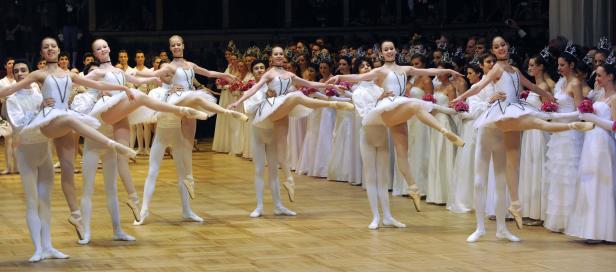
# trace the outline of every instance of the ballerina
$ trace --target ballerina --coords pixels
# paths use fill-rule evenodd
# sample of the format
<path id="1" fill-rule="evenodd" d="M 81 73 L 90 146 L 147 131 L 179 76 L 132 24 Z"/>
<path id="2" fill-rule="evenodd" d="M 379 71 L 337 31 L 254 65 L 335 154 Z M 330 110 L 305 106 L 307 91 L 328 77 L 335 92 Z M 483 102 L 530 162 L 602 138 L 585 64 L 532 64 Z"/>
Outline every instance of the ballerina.
<path id="1" fill-rule="evenodd" d="M 111 217 L 113 232 L 112 240 L 117 241 L 135 241 L 135 238 L 123 232 L 120 223 L 120 216 L 117 191 L 118 159 L 117 152 L 99 144 L 86 138 L 84 141 L 83 158 L 83 191 L 81 199 L 81 203 L 82 221 L 84 229 L 83 239 L 79 239 L 78 243 L 84 245 L 90 243 L 91 231 L 90 225 L 92 214 L 92 205 L 91 201 L 94 190 L 95 177 L 99 162 L 102 156 L 102 163 L 104 186 L 107 203 L 107 209 Z M 99 91 L 94 89 L 88 89 L 80 94 L 76 95 L 71 105 L 71 109 L 84 114 L 89 114 L 93 106 L 100 97 Z M 109 138 L 113 138 L 113 126 L 106 124 L 102 124 L 97 130 Z M 84 75 L 88 75 L 92 71 L 98 68 L 98 62 L 94 61 L 84 67 Z"/>
<path id="2" fill-rule="evenodd" d="M 381 207 L 383 214 L 383 225 L 401 228 L 405 228 L 406 225 L 396 220 L 391 213 L 389 202 L 388 186 L 389 180 L 389 153 L 387 131 L 384 125 L 362 125 L 360 132 L 360 152 L 365 175 L 364 179 L 368 198 L 373 216 L 373 218 L 368 228 L 372 230 L 378 229 L 381 219 L 378 208 L 380 199 Z M 363 118 L 373 111 L 379 100 L 387 99 L 387 93 L 371 81 L 361 81 L 354 86 L 354 90 L 352 96 L 358 115 Z M 372 68 L 372 62 L 368 59 L 358 60 L 358 73 L 363 74 L 368 73 Z"/>
<path id="3" fill-rule="evenodd" d="M 338 85 L 307 81 L 283 69 L 284 60 L 285 58 L 283 49 L 279 46 L 272 47 L 272 61 L 273 67 L 264 74 L 259 81 L 248 90 L 244 94 L 239 100 L 229 105 L 228 108 L 233 109 L 237 107 L 244 101 L 257 93 L 258 90 L 264 85 L 269 86 L 268 97 L 261 97 L 253 122 L 256 127 L 263 128 L 272 128 L 274 133 L 273 138 L 274 144 L 276 144 L 277 156 L 279 164 L 286 174 L 289 167 L 286 159 L 287 149 L 288 116 L 299 117 L 307 116 L 314 109 L 326 107 L 342 110 L 353 110 L 354 106 L 348 102 L 330 101 L 323 101 L 305 96 L 300 92 L 292 90 L 292 85 L 316 88 L 332 88 L 341 89 Z M 283 184 L 288 191 L 290 199 L 294 199 L 294 185 L 287 179 Z"/>
<path id="4" fill-rule="evenodd" d="M 75 227 L 79 239 L 83 239 L 83 227 L 81 221 L 81 214 L 75 192 L 75 187 L 73 173 L 74 147 L 72 132 L 76 132 L 81 135 L 109 147 L 126 156 L 135 156 L 135 151 L 103 135 L 95 129 L 101 124 L 95 119 L 68 109 L 68 94 L 73 82 L 80 85 L 101 90 L 121 90 L 128 91 L 128 87 L 100 82 L 96 82 L 59 68 L 57 62 L 60 51 L 57 42 L 54 38 L 47 37 L 41 41 L 41 54 L 46 60 L 46 66 L 44 70 L 39 70 L 31 73 L 20 82 L 14 85 L 0 89 L 0 97 L 5 97 L 36 82 L 42 86 L 42 94 L 45 99 L 52 98 L 51 104 L 39 111 L 33 119 L 23 128 L 22 133 L 33 130 L 39 131 L 48 138 L 54 139 L 57 152 L 61 162 L 65 166 L 62 170 L 62 188 L 71 213 L 68 221 Z"/>
<path id="5" fill-rule="evenodd" d="M 495 89 L 504 92 L 505 100 L 498 100 L 476 120 L 475 127 L 494 127 L 503 132 L 503 143 L 505 147 L 506 159 L 506 177 L 511 199 L 511 205 L 507 210 L 513 215 L 518 228 L 522 228 L 521 206 L 518 195 L 518 184 L 520 148 L 520 131 L 532 129 L 539 129 L 551 132 L 557 132 L 573 129 L 584 131 L 594 128 L 594 124 L 589 122 L 555 123 L 546 121 L 540 118 L 541 114 L 535 110 L 519 98 L 521 85 L 553 102 L 554 96 L 532 83 L 521 74 L 518 69 L 508 63 L 509 45 L 502 37 L 498 36 L 492 40 L 492 53 L 496 56 L 497 62 L 487 75 L 470 89 L 451 102 L 453 104 L 464 100 L 468 97 L 476 94 L 491 82 L 495 82 Z"/>
<path id="6" fill-rule="evenodd" d="M 437 130 L 456 145 L 463 146 L 465 142 L 454 133 L 440 126 L 439 122 L 429 113 L 434 109 L 441 112 L 450 112 L 448 108 L 416 99 L 407 97 L 406 86 L 406 76 L 411 75 L 424 75 L 429 76 L 443 74 L 448 74 L 456 76 L 461 75 L 453 70 L 443 69 L 418 69 L 411 66 L 400 66 L 395 63 L 396 49 L 393 42 L 386 40 L 381 43 L 381 49 L 385 63 L 382 67 L 376 68 L 367 73 L 356 75 L 338 75 L 331 78 L 326 82 L 350 81 L 348 82 L 373 81 L 380 82 L 388 97 L 379 101 L 375 109 L 363 118 L 362 125 L 384 125 L 390 129 L 395 148 L 395 154 L 397 167 L 402 174 L 408 184 L 408 190 L 417 211 L 420 211 L 420 192 L 410 171 L 408 160 L 408 131 L 406 121 L 416 116 L 421 122 Z"/>
<path id="7" fill-rule="evenodd" d="M 153 194 L 160 165 L 164 152 L 165 147 L 171 146 L 178 173 L 183 206 L 183 218 L 202 223 L 203 219 L 195 214 L 190 207 L 188 197 L 194 198 L 194 179 L 192 169 L 192 148 L 196 124 L 190 123 L 187 127 L 183 122 L 171 115 L 161 114 L 158 118 L 157 131 L 155 135 L 156 150 L 152 150 L 150 154 L 150 166 L 144 187 L 144 198 L 140 213 L 141 220 L 136 220 L 134 225 L 142 225 L 149 214 L 149 203 Z M 209 71 L 183 58 L 184 44 L 182 37 L 175 35 L 169 38 L 170 47 L 173 57 L 173 62 L 163 65 L 158 71 L 138 72 L 137 76 L 158 76 L 166 83 L 173 85 L 158 90 L 152 94 L 158 100 L 177 105 L 199 109 L 208 113 L 207 117 L 211 116 L 216 113 L 230 116 L 244 122 L 249 118 L 242 113 L 226 109 L 216 104 L 216 99 L 208 93 L 202 90 L 194 90 L 193 83 L 195 73 L 210 77 L 222 77 L 235 82 L 236 77 L 213 71 Z"/>
<path id="8" fill-rule="evenodd" d="M 20 133 L 22 128 L 27 125 L 31 118 L 38 112 L 43 100 L 42 96 L 37 90 L 29 89 L 21 89 L 7 99 L 6 104 L 8 118 L 14 129 L 15 135 L 19 136 L 20 142 L 16 150 L 16 154 L 20 176 L 23 185 L 26 198 L 26 219 L 35 250 L 35 252 L 28 262 L 36 262 L 46 259 L 65 259 L 70 257 L 55 249 L 52 245 L 51 238 L 51 194 L 53 186 L 54 174 L 53 165 L 49 148 L 49 139 L 36 130 L 29 133 Z M 18 82 L 24 79 L 29 73 L 29 68 L 25 61 L 17 60 L 13 67 L 13 72 Z"/>
<path id="9" fill-rule="evenodd" d="M 280 184 L 278 176 L 278 158 L 277 145 L 273 141 L 275 138 L 273 128 L 262 128 L 253 125 L 251 138 L 252 142 L 253 159 L 253 163 L 255 167 L 255 189 L 257 201 L 257 206 L 254 211 L 250 213 L 250 217 L 255 218 L 262 216 L 263 212 L 263 204 L 264 182 L 263 177 L 265 168 L 266 160 L 268 165 L 268 176 L 270 189 L 274 206 L 274 215 L 285 215 L 294 216 L 296 213 L 283 206 L 280 195 Z M 267 85 L 263 84 L 256 94 L 247 99 L 244 103 L 245 112 L 249 114 L 253 119 L 261 101 L 267 96 Z M 253 62 L 251 70 L 257 81 L 261 79 L 267 68 L 264 62 L 257 60 Z"/>

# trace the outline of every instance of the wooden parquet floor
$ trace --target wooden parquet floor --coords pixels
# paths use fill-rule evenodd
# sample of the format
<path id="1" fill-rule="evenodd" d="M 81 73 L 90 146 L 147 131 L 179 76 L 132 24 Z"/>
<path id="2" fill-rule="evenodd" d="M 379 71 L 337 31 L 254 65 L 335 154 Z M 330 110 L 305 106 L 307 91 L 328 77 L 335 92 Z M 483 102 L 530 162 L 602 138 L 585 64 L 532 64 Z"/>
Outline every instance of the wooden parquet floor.
<path id="1" fill-rule="evenodd" d="M 296 203 L 289 203 L 283 190 L 284 203 L 299 214 L 295 217 L 278 217 L 272 215 L 271 197 L 266 185 L 265 217 L 254 219 L 247 217 L 255 205 L 252 162 L 237 157 L 209 152 L 198 152 L 193 155 L 197 197 L 192 203 L 193 210 L 206 219 L 205 223 L 183 222 L 173 162 L 168 158 L 164 162 L 151 206 L 151 214 L 145 226 L 132 226 L 132 218 L 127 207 L 121 204 L 121 218 L 124 231 L 136 237 L 136 242 L 111 242 L 112 231 L 99 172 L 93 204 L 94 210 L 92 242 L 85 246 L 77 245 L 75 232 L 66 221 L 69 212 L 60 188 L 60 180 L 57 174 L 53 195 L 52 228 L 54 246 L 72 257 L 67 260 L 47 260 L 33 264 L 26 262 L 34 250 L 26 227 L 24 195 L 18 175 L 0 176 L 0 271 L 27 271 L 42 270 L 65 271 L 123 271 L 130 270 L 155 271 L 442 271 L 616 271 L 616 245 L 589 245 L 561 234 L 556 234 L 539 227 L 528 227 L 519 232 L 510 221 L 509 228 L 524 240 L 519 244 L 495 240 L 494 222 L 488 221 L 488 234 L 479 243 L 469 244 L 464 241 L 474 229 L 474 214 L 452 214 L 442 206 L 422 204 L 424 211 L 416 213 L 409 198 L 395 197 L 391 199 L 394 215 L 409 226 L 405 229 L 383 228 L 373 232 L 367 229 L 371 216 L 366 195 L 362 189 L 348 184 L 301 176 L 296 177 L 297 188 Z M 137 163 L 131 165 L 133 178 L 141 196 L 147 169 L 147 157 L 140 157 Z M 119 185 L 120 200 L 127 198 L 123 187 Z M 76 175 L 77 182 L 81 185 L 81 175 Z"/>

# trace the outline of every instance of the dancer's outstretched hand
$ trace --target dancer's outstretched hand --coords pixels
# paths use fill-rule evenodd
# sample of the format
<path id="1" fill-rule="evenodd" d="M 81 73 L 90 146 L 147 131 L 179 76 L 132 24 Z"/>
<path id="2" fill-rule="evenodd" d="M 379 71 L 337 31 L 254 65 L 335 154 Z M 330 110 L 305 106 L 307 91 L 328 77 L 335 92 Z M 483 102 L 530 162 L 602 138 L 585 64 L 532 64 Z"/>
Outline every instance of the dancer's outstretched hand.
<path id="1" fill-rule="evenodd" d="M 337 84 L 340 80 L 339 76 L 337 75 L 335 76 L 333 76 L 328 79 L 325 83 L 328 84 Z"/>
<path id="2" fill-rule="evenodd" d="M 237 77 L 233 75 L 225 74 L 221 77 L 223 78 L 229 82 L 232 83 L 233 83 L 241 80 Z"/>
<path id="3" fill-rule="evenodd" d="M 451 76 L 456 77 L 463 77 L 465 76 L 456 71 L 451 69 L 448 69 L 447 73 Z"/>
<path id="4" fill-rule="evenodd" d="M 130 101 L 134 101 L 135 98 L 132 92 L 129 87 L 123 86 L 124 88 L 124 90 L 129 100 Z"/>
<path id="5" fill-rule="evenodd" d="M 391 91 L 383 91 L 379 97 L 378 99 L 379 101 L 385 98 L 389 97 L 394 96 L 393 92 Z"/>
<path id="6" fill-rule="evenodd" d="M 227 106 L 227 109 L 234 110 L 238 107 L 238 103 L 236 102 L 232 103 Z"/>

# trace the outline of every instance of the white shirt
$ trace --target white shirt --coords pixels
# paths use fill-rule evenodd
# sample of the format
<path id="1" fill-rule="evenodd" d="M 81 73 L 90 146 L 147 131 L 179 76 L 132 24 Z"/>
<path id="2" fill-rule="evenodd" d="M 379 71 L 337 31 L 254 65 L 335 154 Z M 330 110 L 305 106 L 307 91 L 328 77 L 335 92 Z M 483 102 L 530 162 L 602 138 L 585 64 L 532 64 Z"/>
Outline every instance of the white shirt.
<path id="1" fill-rule="evenodd" d="M 43 98 L 39 91 L 31 89 L 22 89 L 8 97 L 6 104 L 8 118 L 13 127 L 15 132 L 19 134 L 20 144 L 35 144 L 47 142 L 50 140 L 38 130 L 30 130 L 26 133 L 21 133 L 21 131 L 36 115 L 39 111 Z"/>

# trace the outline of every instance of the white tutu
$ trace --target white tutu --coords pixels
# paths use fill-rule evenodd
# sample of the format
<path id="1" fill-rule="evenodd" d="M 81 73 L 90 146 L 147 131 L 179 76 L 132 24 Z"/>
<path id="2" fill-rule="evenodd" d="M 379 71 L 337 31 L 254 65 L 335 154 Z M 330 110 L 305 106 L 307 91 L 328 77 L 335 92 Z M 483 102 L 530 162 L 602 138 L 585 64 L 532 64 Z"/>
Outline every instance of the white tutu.
<path id="1" fill-rule="evenodd" d="M 48 124 L 56 118 L 62 116 L 69 115 L 75 117 L 80 121 L 92 127 L 97 128 L 100 126 L 100 122 L 96 118 L 68 109 L 56 109 L 49 107 L 45 107 L 37 113 L 33 119 L 24 127 L 22 133 L 26 133 L 31 130 L 38 129 Z"/>
<path id="2" fill-rule="evenodd" d="M 100 119 L 101 114 L 107 111 L 113 107 L 121 101 L 128 100 L 128 98 L 125 92 L 116 92 L 112 97 L 107 96 L 103 96 L 97 101 L 89 115 L 94 117 Z M 128 120 L 130 124 L 151 123 L 154 117 L 155 111 L 143 106 L 142 106 L 131 112 L 128 116 Z M 131 92 L 141 92 L 138 90 L 134 89 L 130 89 Z"/>
<path id="3" fill-rule="evenodd" d="M 366 114 L 362 121 L 362 126 L 383 126 L 384 124 L 381 115 L 385 112 L 391 111 L 400 105 L 408 103 L 417 103 L 421 105 L 426 111 L 431 112 L 433 108 L 432 103 L 428 102 L 418 99 L 401 96 L 397 96 L 395 97 L 391 97 L 385 98 L 379 101 L 376 106 L 373 110 Z"/>
<path id="4" fill-rule="evenodd" d="M 531 105 L 522 100 L 518 102 L 506 102 L 498 101 L 493 104 L 475 121 L 474 126 L 478 128 L 483 126 L 494 127 L 494 123 L 502 120 L 511 119 L 515 119 L 519 118 L 523 116 L 536 114 L 539 111 Z"/>
<path id="5" fill-rule="evenodd" d="M 92 110 L 98 99 L 98 91 L 94 90 L 95 91 L 89 91 L 89 90 L 83 93 L 79 94 L 77 94 L 73 99 L 70 108 L 73 110 L 83 114 L 88 114 Z"/>
<path id="6" fill-rule="evenodd" d="M 275 112 L 284 102 L 287 98 L 294 96 L 303 96 L 304 94 L 298 91 L 294 91 L 286 94 L 268 98 L 264 99 L 260 104 L 256 112 L 255 118 L 253 124 L 258 127 L 265 128 L 270 128 L 274 125 L 268 118 L 271 114 Z M 299 118 L 308 116 L 312 111 L 312 109 L 301 105 L 297 105 L 289 112 L 288 117 L 294 117 Z"/>

